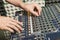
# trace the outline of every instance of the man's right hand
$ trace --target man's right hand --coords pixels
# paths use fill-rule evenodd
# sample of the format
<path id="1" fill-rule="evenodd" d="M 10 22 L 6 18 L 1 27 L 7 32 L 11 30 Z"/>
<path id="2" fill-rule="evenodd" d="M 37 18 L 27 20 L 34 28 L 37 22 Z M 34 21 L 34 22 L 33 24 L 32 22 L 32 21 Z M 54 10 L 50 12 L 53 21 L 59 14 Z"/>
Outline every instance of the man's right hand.
<path id="1" fill-rule="evenodd" d="M 7 30 L 13 33 L 14 33 L 14 30 L 18 32 L 19 33 L 23 30 L 22 27 L 22 22 L 19 22 L 8 17 L 4 17 L 0 16 L 0 30 Z"/>

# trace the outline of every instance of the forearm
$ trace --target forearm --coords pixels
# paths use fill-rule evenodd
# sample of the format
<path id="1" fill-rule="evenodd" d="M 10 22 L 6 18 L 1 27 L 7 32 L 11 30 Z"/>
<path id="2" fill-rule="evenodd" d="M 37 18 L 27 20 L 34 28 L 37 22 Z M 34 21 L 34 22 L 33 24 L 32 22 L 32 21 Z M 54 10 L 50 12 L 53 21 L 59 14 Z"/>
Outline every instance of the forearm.
<path id="1" fill-rule="evenodd" d="M 5 0 L 8 2 L 16 6 L 18 6 L 22 8 L 24 7 L 24 2 L 23 4 L 22 0 Z"/>

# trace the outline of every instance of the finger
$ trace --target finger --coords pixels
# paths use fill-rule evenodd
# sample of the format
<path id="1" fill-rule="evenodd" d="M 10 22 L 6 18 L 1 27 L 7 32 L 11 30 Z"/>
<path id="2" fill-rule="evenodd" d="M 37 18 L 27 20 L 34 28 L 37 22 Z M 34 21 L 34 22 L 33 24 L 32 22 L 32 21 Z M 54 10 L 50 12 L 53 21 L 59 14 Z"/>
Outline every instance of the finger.
<path id="1" fill-rule="evenodd" d="M 4 30 L 7 30 L 13 33 L 14 33 L 14 30 L 10 29 L 12 28 L 6 27 L 5 26 Z"/>
<path id="2" fill-rule="evenodd" d="M 12 22 L 10 22 L 10 24 L 15 25 L 19 30 L 23 30 L 22 26 L 17 24 L 18 23 Z"/>
<path id="3" fill-rule="evenodd" d="M 33 10 L 30 11 L 33 15 L 38 16 L 38 13 Z"/>
<path id="4" fill-rule="evenodd" d="M 38 11 L 38 15 L 41 15 L 42 8 L 40 7 L 38 6 L 40 5 L 36 5 L 36 7 Z"/>
<path id="5" fill-rule="evenodd" d="M 18 29 L 17 27 L 13 25 L 9 25 L 7 26 L 13 29 L 19 33 L 20 33 L 19 27 Z"/>
<path id="6" fill-rule="evenodd" d="M 11 21 L 16 23 L 22 26 L 23 26 L 23 22 L 20 22 L 16 20 L 11 19 Z"/>

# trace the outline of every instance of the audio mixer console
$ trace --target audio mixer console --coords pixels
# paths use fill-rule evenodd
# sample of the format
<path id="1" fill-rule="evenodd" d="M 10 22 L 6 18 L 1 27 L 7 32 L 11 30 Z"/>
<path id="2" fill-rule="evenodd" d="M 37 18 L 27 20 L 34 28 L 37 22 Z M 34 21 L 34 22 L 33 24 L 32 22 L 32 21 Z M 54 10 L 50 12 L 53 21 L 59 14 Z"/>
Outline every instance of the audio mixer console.
<path id="1" fill-rule="evenodd" d="M 24 11 L 20 8 L 16 7 L 13 5 L 8 3 L 4 0 L 3 0 L 4 4 L 4 7 L 6 11 L 8 17 L 10 17 L 16 20 L 21 21 L 23 22 L 23 26 L 24 30 L 20 33 L 14 32 L 16 33 L 11 33 L 7 31 L 4 31 L 4 33 L 7 39 L 10 40 L 59 40 L 60 38 L 60 5 L 59 0 L 41 0 L 43 1 L 39 0 L 33 0 L 35 1 L 31 0 L 24 0 L 22 1 L 26 3 L 30 3 L 34 2 L 39 4 L 40 6 L 41 8 L 42 6 L 42 11 L 40 16 L 36 17 L 38 16 L 34 16 L 28 12 Z M 40 3 L 40 1 L 41 1 L 41 2 Z"/>

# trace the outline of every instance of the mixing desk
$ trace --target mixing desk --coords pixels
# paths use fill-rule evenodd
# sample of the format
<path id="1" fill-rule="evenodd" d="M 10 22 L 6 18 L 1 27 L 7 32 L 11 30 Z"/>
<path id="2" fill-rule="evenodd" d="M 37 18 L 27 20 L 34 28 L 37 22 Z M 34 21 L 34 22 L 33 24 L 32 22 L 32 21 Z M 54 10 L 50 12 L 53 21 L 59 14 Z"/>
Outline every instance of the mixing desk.
<path id="1" fill-rule="evenodd" d="M 42 7 L 42 11 L 40 16 L 36 17 L 38 16 L 35 16 L 28 12 L 24 11 L 22 11 L 24 10 L 18 7 L 16 7 L 13 5 L 8 3 L 4 0 L 3 1 L 3 5 L 4 3 L 3 8 L 4 8 L 6 9 L 2 9 L 6 11 L 2 11 L 0 12 L 5 12 L 7 16 L 12 18 L 21 22 L 23 22 L 23 26 L 21 26 L 25 29 L 20 33 L 16 33 L 18 32 L 12 33 L 11 33 L 8 31 L 4 31 L 4 36 L 5 34 L 6 39 L 11 40 L 59 40 L 60 38 L 60 2 L 59 4 L 60 0 L 36 0 L 38 1 L 35 0 L 31 2 L 31 0 L 23 0 L 23 2 L 28 3 L 36 2 L 37 3 L 41 6 L 39 7 Z M 2 2 L 2 1 L 1 0 L 1 2 Z M 1 7 L 1 6 L 0 5 L 0 7 Z"/>

